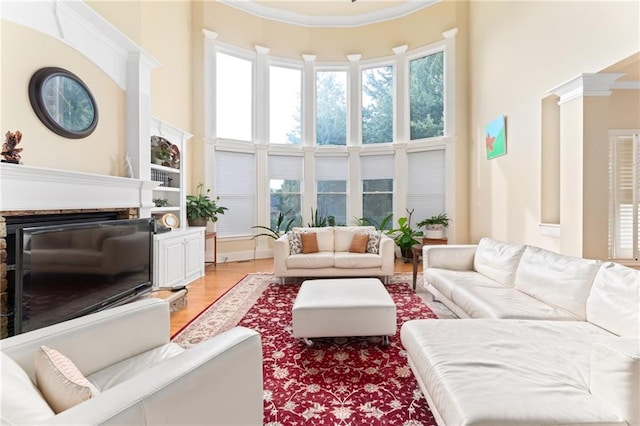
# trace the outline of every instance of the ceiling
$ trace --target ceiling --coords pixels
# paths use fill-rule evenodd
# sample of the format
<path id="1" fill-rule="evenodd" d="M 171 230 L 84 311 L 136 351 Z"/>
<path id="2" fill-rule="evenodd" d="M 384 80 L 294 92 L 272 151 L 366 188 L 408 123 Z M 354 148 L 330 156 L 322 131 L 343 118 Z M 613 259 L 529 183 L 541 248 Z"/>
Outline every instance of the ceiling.
<path id="1" fill-rule="evenodd" d="M 313 27 L 353 27 L 401 17 L 441 0 L 358 0 L 354 2 L 350 0 L 298 0 L 294 1 L 270 0 L 217 0 L 223 3 L 264 18 L 299 25 Z"/>

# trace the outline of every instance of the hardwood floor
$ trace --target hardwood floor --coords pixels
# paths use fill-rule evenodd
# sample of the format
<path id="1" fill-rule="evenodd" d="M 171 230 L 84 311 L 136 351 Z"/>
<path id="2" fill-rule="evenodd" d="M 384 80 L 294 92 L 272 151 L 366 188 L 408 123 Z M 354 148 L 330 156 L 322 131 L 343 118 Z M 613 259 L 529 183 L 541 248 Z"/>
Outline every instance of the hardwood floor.
<path id="1" fill-rule="evenodd" d="M 171 315 L 171 334 L 173 335 L 209 305 L 237 283 L 248 273 L 259 272 L 273 273 L 273 258 L 248 261 L 232 262 L 206 265 L 205 276 L 189 284 L 187 298 L 188 302 L 186 306 Z M 412 272 L 412 264 L 396 259 L 395 268 L 395 273 Z"/>

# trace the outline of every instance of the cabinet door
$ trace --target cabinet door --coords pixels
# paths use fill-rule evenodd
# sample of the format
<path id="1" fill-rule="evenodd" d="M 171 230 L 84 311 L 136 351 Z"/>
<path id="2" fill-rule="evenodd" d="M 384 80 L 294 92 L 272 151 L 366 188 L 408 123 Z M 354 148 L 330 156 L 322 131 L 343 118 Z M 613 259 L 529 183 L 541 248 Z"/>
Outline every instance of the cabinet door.
<path id="1" fill-rule="evenodd" d="M 162 252 L 162 262 L 160 266 L 163 270 L 164 274 L 164 283 L 159 284 L 164 287 L 169 287 L 180 284 L 183 280 L 185 275 L 184 237 L 179 237 L 177 238 L 167 239 L 161 242 L 160 249 Z"/>
<path id="2" fill-rule="evenodd" d="M 197 233 L 187 236 L 185 239 L 184 253 L 185 261 L 185 277 L 188 283 L 189 282 L 204 275 L 204 240 L 203 233 Z"/>

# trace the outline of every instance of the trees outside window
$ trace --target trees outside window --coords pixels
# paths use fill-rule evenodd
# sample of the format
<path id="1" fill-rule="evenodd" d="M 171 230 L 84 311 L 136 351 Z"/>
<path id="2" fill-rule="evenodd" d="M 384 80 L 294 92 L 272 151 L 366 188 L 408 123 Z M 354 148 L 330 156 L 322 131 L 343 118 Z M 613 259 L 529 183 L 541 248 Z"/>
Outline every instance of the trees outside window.
<path id="1" fill-rule="evenodd" d="M 317 182 L 317 210 L 319 215 L 324 217 L 333 216 L 337 225 L 347 225 L 347 182 L 344 180 L 321 180 Z"/>
<path id="2" fill-rule="evenodd" d="M 363 217 L 369 219 L 375 223 L 381 223 L 384 217 L 393 212 L 393 179 L 363 179 Z M 393 221 L 389 221 L 387 224 L 389 228 Z"/>
<path id="3" fill-rule="evenodd" d="M 384 66 L 362 70 L 362 144 L 388 143 L 393 141 L 393 66 Z"/>
<path id="4" fill-rule="evenodd" d="M 299 226 L 301 223 L 301 189 L 300 180 L 280 180 L 270 179 L 270 227 L 274 230 L 277 226 L 278 219 L 281 212 L 285 217 L 286 221 L 295 217 L 296 219 L 292 226 Z"/>
<path id="5" fill-rule="evenodd" d="M 410 79 L 409 83 L 410 101 L 410 139 L 413 140 L 440 136 L 444 136 L 444 95 L 443 52 L 439 52 L 410 61 Z"/>
<path id="6" fill-rule="evenodd" d="M 319 145 L 346 145 L 347 129 L 347 71 L 318 71 L 316 74 L 316 143 Z"/>
<path id="7" fill-rule="evenodd" d="M 270 82 L 270 143 L 285 143 L 299 145 L 301 141 L 301 94 L 302 74 L 301 70 L 277 66 L 270 66 L 269 74 Z"/>

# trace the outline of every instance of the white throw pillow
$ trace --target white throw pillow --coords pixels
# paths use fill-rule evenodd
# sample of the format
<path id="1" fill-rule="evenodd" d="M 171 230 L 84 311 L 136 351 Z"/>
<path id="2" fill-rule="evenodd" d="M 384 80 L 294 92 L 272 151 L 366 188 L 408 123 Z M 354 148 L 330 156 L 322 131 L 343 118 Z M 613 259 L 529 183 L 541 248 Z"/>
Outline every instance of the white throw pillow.
<path id="1" fill-rule="evenodd" d="M 486 237 L 480 240 L 476 252 L 474 260 L 474 269 L 481 274 L 498 282 L 504 285 L 513 287 L 515 281 L 516 273 L 521 257 L 525 250 L 526 246 L 507 243 Z"/>
<path id="2" fill-rule="evenodd" d="M 298 254 L 302 253 L 301 231 L 290 231 L 287 233 L 289 242 L 290 250 L 290 254 Z"/>
<path id="3" fill-rule="evenodd" d="M 99 391 L 92 383 L 88 381 L 72 361 L 57 351 L 42 345 L 40 349 L 36 354 L 35 365 L 35 373 L 37 386 L 50 406 L 56 414 L 98 395 Z"/>

